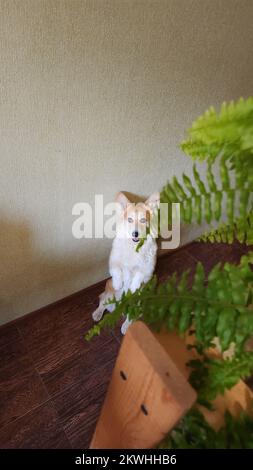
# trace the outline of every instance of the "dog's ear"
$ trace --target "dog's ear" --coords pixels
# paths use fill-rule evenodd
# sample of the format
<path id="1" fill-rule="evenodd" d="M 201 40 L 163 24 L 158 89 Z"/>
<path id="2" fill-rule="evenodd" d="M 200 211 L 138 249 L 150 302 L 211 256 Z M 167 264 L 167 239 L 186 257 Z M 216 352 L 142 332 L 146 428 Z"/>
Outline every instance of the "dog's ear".
<path id="1" fill-rule="evenodd" d="M 148 206 L 148 207 L 151 211 L 159 207 L 160 199 L 160 194 L 159 192 L 155 192 L 145 201 L 145 205 Z"/>
<path id="2" fill-rule="evenodd" d="M 127 197 L 126 197 L 124 193 L 120 192 L 118 194 L 117 192 L 116 198 L 116 202 L 120 204 L 123 210 L 125 210 L 127 206 L 130 202 Z"/>

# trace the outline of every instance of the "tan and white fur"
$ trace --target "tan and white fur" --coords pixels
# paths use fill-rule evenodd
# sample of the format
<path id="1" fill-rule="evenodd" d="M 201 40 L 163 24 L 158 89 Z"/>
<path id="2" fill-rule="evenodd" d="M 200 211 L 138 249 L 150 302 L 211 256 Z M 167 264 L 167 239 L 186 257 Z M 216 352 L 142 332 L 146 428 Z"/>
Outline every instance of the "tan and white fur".
<path id="1" fill-rule="evenodd" d="M 109 270 L 111 277 L 106 284 L 105 290 L 99 297 L 100 300 L 98 308 L 94 311 L 93 316 L 94 321 L 99 321 L 102 317 L 105 310 L 112 312 L 115 304 L 105 305 L 114 295 L 118 301 L 121 297 L 123 292 L 129 290 L 133 292 L 139 288 L 141 284 L 149 281 L 153 274 L 156 264 L 157 246 L 156 241 L 150 234 L 138 252 L 136 250 L 139 241 L 146 233 L 146 229 L 150 222 L 150 218 L 154 210 L 159 204 L 159 193 L 155 193 L 151 196 L 144 203 L 132 204 L 122 192 L 117 195 L 116 200 L 120 205 L 120 212 L 116 230 L 116 234 L 113 243 L 109 261 Z M 127 329 L 131 322 L 127 317 L 121 328 L 122 335 L 126 333 Z"/>

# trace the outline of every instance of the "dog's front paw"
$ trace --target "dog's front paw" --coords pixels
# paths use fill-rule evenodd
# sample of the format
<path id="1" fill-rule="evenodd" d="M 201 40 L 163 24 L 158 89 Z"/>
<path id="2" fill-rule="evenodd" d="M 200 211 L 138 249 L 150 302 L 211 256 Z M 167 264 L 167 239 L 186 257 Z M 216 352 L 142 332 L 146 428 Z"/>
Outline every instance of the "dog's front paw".
<path id="1" fill-rule="evenodd" d="M 140 287 L 142 283 L 140 279 L 134 279 L 131 284 L 130 287 L 130 291 L 133 293 L 140 288 Z"/>
<path id="2" fill-rule="evenodd" d="M 127 331 L 127 330 L 131 324 L 133 322 L 130 320 L 128 320 L 128 317 L 124 322 L 121 327 L 121 331 L 122 335 L 125 335 Z"/>
<path id="3" fill-rule="evenodd" d="M 131 292 L 133 293 L 138 289 L 139 289 L 144 279 L 142 273 L 138 272 L 134 275 L 134 276 L 131 283 L 130 288 Z"/>
<path id="4" fill-rule="evenodd" d="M 99 320 L 102 318 L 103 314 L 103 309 L 102 311 L 99 307 L 93 312 L 92 317 L 95 322 L 101 321 Z"/>
<path id="5" fill-rule="evenodd" d="M 114 276 L 112 279 L 112 284 L 114 289 L 117 291 L 121 289 L 123 285 L 123 280 L 121 276 Z"/>
<path id="6" fill-rule="evenodd" d="M 123 273 L 121 269 L 117 266 L 113 267 L 111 267 L 110 272 L 112 279 L 112 285 L 115 291 L 116 291 L 120 290 L 123 286 Z"/>

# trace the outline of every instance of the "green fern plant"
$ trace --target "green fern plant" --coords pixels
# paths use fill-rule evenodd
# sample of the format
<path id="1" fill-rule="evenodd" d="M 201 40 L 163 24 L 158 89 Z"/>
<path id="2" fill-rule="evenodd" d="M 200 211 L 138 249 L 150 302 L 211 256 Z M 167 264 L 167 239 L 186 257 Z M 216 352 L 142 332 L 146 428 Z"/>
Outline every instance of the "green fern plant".
<path id="1" fill-rule="evenodd" d="M 252 270 L 253 251 L 246 256 L 242 256 L 239 266 L 227 263 L 223 267 L 219 262 L 206 277 L 201 262 L 197 266 L 192 285 L 189 281 L 189 272 L 184 272 L 180 278 L 175 274 L 163 284 L 158 284 L 155 277 L 135 292 L 125 292 L 120 300 L 112 299 L 109 303 L 115 302 L 115 311 L 107 315 L 87 333 L 86 339 L 90 339 L 106 327 L 112 328 L 117 324 L 122 314 L 128 315 L 131 320 L 141 319 L 155 329 L 164 327 L 188 338 L 189 331 L 195 334 L 195 344 L 187 346 L 196 348 L 200 358 L 187 364 L 191 368 L 190 382 L 197 391 L 199 403 L 212 409 L 211 401 L 219 394 L 235 385 L 240 379 L 249 376 L 253 370 L 253 352 L 246 350 L 247 341 L 253 336 L 253 274 Z M 253 98 L 245 100 L 241 99 L 236 103 L 223 104 L 218 114 L 212 107 L 194 123 L 188 133 L 188 139 L 181 144 L 181 149 L 195 160 L 206 164 L 206 182 L 202 179 L 195 162 L 193 166 L 193 177 L 183 174 L 181 183 L 175 176 L 165 185 L 161 192 L 161 202 L 171 203 L 180 202 L 182 222 L 190 224 L 196 221 L 199 225 L 205 220 L 210 226 L 214 222 L 219 223 L 217 227 L 202 235 L 201 239 L 210 242 L 220 242 L 231 243 L 235 240 L 249 244 L 253 244 L 253 202 L 252 198 L 253 182 Z M 252 439 L 247 439 L 247 430 L 252 429 L 252 421 L 245 417 L 237 421 L 227 414 L 224 428 L 218 433 L 213 432 L 198 411 L 194 409 L 185 417 L 180 425 L 167 439 L 167 446 L 178 448 L 183 446 L 203 448 L 207 445 L 230 447 L 232 430 L 241 429 L 239 438 L 231 446 L 253 447 Z M 218 337 L 222 353 L 234 345 L 234 356 L 229 359 L 210 359 L 207 355 L 207 351 Z M 219 177 L 215 177 L 214 164 L 219 170 Z M 188 439 L 189 433 L 195 436 Z"/>
<path id="2" fill-rule="evenodd" d="M 204 240 L 230 242 L 235 239 L 248 244 L 253 243 L 252 193 L 253 189 L 253 98 L 246 100 L 240 99 L 237 103 L 223 104 L 219 113 L 212 108 L 194 122 L 188 133 L 189 138 L 181 144 L 182 150 L 196 160 L 207 163 L 206 182 L 200 177 L 196 164 L 193 165 L 193 177 L 183 174 L 181 183 L 175 176 L 163 188 L 161 194 L 161 201 L 166 203 L 179 202 L 181 206 L 181 217 L 184 223 L 196 222 L 200 224 L 205 220 L 208 224 L 221 221 L 222 216 L 226 216 L 226 223 L 221 224 L 219 228 L 204 236 Z M 216 178 L 213 170 L 215 163 L 219 170 L 220 178 Z"/>
<path id="3" fill-rule="evenodd" d="M 253 421 L 247 415 L 243 413 L 236 419 L 231 416 L 227 411 L 225 415 L 225 422 L 219 431 L 214 431 L 206 421 L 204 417 L 200 411 L 194 408 L 189 412 L 173 430 L 162 442 L 159 446 L 160 449 L 178 449 L 182 448 L 187 449 L 239 449 L 244 448 L 253 449 Z"/>
<path id="4" fill-rule="evenodd" d="M 240 173 L 242 172 L 246 175 L 242 163 L 247 160 L 249 166 L 252 168 L 252 164 L 249 157 L 253 155 L 253 137 L 252 133 L 253 111 L 253 98 L 251 97 L 246 100 L 240 98 L 237 102 L 223 103 L 219 112 L 215 111 L 214 107 L 210 107 L 207 111 L 194 122 L 188 132 L 188 139 L 182 142 L 181 147 L 184 152 L 196 160 L 202 161 L 207 160 L 210 164 L 216 159 L 218 155 L 223 155 L 233 163 Z M 252 183 L 252 176 L 250 180 Z"/>

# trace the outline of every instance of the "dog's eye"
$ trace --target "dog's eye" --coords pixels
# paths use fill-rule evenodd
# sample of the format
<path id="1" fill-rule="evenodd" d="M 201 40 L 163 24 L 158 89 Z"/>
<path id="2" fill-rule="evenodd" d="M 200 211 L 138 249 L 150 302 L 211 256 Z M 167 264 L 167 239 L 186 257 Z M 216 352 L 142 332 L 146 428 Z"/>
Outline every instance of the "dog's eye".
<path id="1" fill-rule="evenodd" d="M 146 218 L 142 218 L 141 217 L 140 222 L 144 224 L 145 222 L 146 224 Z"/>
<path id="2" fill-rule="evenodd" d="M 133 222 L 133 218 L 129 217 L 128 220 L 129 223 L 132 223 Z"/>

